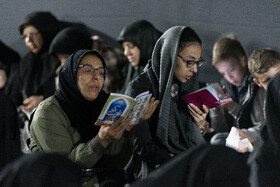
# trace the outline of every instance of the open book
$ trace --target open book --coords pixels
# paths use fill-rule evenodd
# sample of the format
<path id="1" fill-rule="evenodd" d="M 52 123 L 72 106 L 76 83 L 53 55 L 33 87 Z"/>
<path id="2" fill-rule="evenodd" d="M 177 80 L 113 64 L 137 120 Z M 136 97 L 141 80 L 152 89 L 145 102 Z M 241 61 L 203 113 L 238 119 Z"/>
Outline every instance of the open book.
<path id="1" fill-rule="evenodd" d="M 209 109 L 214 108 L 223 104 L 231 102 L 232 100 L 229 94 L 226 94 L 223 89 L 221 84 L 219 83 L 211 83 L 213 84 L 208 84 L 207 86 L 200 89 L 194 92 L 183 96 L 182 98 L 187 104 L 191 103 L 195 105 L 200 108 L 204 105 Z"/>
<path id="2" fill-rule="evenodd" d="M 111 93 L 102 110 L 95 124 L 100 126 L 103 125 L 110 125 L 121 116 L 127 117 L 131 119 L 131 124 L 133 125 L 138 123 L 141 116 L 144 110 L 146 105 L 150 99 L 152 95 L 148 91 L 140 94 L 134 98 L 131 97 L 126 95 L 114 93 Z"/>

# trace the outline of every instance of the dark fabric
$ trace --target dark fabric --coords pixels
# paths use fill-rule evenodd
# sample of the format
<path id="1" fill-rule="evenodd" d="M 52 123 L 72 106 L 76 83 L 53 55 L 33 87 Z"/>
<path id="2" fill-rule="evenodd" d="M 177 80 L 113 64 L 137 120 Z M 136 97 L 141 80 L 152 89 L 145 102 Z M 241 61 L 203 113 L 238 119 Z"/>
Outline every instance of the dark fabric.
<path id="1" fill-rule="evenodd" d="M 145 20 L 139 20 L 129 24 L 125 27 L 122 30 L 117 40 L 121 43 L 125 41 L 131 42 L 139 48 L 140 52 L 140 56 L 139 65 L 136 67 L 134 67 L 129 64 L 128 70 L 126 75 L 126 79 L 122 89 L 121 92 L 124 93 L 126 88 L 127 84 L 139 75 L 143 70 L 143 68 L 151 57 L 155 43 L 162 34 L 162 32 L 161 32 L 154 27 L 151 23 Z"/>
<path id="2" fill-rule="evenodd" d="M 69 55 L 76 51 L 80 49 L 91 49 L 92 47 L 92 41 L 90 37 L 91 37 L 89 33 L 86 29 L 84 29 L 73 27 L 67 27 L 59 32 L 52 41 L 50 46 L 49 53 L 54 54 L 69 54 Z"/>
<path id="3" fill-rule="evenodd" d="M 21 57 L 20 56 L 16 51 L 9 47 L 0 40 L 0 69 L 4 69 L 6 72 L 8 77 L 9 77 L 10 69 L 11 65 L 14 64 L 18 64 L 20 60 Z"/>
<path id="4" fill-rule="evenodd" d="M 248 70 L 247 72 L 240 87 L 237 87 L 229 83 L 228 81 L 224 80 L 226 88 L 230 95 L 233 100 L 241 106 L 238 112 L 236 120 L 236 126 L 239 128 L 245 128 L 245 129 L 249 128 L 253 126 L 250 115 L 252 108 L 253 104 L 253 100 L 259 88 L 253 81 L 253 77 Z"/>
<path id="5" fill-rule="evenodd" d="M 148 187 L 160 186 L 163 187 L 176 186 L 199 187 L 226 187 L 250 187 L 248 180 L 249 174 L 249 166 L 246 164 L 247 156 L 246 154 L 239 153 L 234 150 L 224 146 L 220 146 L 206 145 L 207 146 L 202 146 L 191 151 L 185 152 L 179 155 L 175 158 L 164 165 L 158 170 L 156 170 L 149 175 L 146 179 L 138 181 L 131 185 L 133 187 L 143 186 Z"/>
<path id="6" fill-rule="evenodd" d="M 18 124 L 18 120 L 16 107 L 10 98 L 9 98 L 1 93 L 0 94 L 0 151 L 0 171 L 8 162 L 12 161 L 21 155 L 20 138 L 20 133 Z"/>
<path id="7" fill-rule="evenodd" d="M 4 168 L 0 174 L 0 186 L 6 187 L 10 186 L 25 187 L 34 187 L 57 186 L 82 187 L 80 179 L 81 170 L 78 165 L 75 164 L 63 156 L 55 154 L 44 154 L 39 152 L 37 153 L 31 153 L 23 156 L 18 159 L 13 163 Z"/>
<path id="8" fill-rule="evenodd" d="M 100 127 L 94 125 L 109 95 L 105 91 L 101 91 L 98 96 L 94 101 L 89 101 L 84 98 L 80 92 L 77 86 L 77 70 L 80 63 L 83 57 L 87 54 L 91 54 L 96 56 L 101 59 L 104 67 L 106 67 L 105 62 L 100 54 L 95 51 L 87 50 L 79 50 L 71 55 L 66 61 L 59 75 L 59 89 L 55 93 L 55 97 L 58 101 L 61 107 L 66 114 L 70 121 L 72 126 L 77 129 L 80 134 L 84 143 L 91 139 L 95 137 L 98 132 Z"/>
<path id="9" fill-rule="evenodd" d="M 250 181 L 251 185 L 255 187 L 270 186 L 280 186 L 280 135 L 280 99 L 280 73 L 278 73 L 272 80 L 269 84 L 267 91 L 266 102 L 265 106 L 266 118 L 267 122 L 261 134 L 261 140 L 255 147 L 254 152 L 250 155 L 249 162 L 251 168 L 251 172 Z"/>

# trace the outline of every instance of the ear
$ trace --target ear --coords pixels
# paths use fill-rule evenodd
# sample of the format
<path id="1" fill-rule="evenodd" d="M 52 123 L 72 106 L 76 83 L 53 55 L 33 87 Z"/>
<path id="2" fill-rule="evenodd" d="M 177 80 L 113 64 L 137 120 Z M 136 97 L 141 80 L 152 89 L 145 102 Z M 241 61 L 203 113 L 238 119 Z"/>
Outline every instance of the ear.
<path id="1" fill-rule="evenodd" d="M 253 82 L 259 86 L 260 87 L 262 87 L 261 83 L 257 80 L 258 79 L 253 78 Z"/>
<path id="2" fill-rule="evenodd" d="M 248 64 L 248 60 L 246 56 L 243 56 L 239 59 L 241 59 L 241 65 L 244 69 L 246 67 L 247 69 Z"/>

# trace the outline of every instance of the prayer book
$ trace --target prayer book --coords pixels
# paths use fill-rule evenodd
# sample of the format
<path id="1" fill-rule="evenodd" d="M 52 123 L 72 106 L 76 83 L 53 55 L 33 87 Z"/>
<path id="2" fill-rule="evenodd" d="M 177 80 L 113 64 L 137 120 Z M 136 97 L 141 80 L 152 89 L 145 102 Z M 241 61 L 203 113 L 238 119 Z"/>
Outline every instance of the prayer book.
<path id="1" fill-rule="evenodd" d="M 200 89 L 194 92 L 183 96 L 182 99 L 188 104 L 190 104 L 191 103 L 200 108 L 202 108 L 202 105 L 206 105 L 205 106 L 210 109 L 221 105 L 231 102 L 232 100 L 229 94 L 225 93 L 220 83 L 211 83 L 213 84 L 208 84 L 207 86 Z"/>
<path id="2" fill-rule="evenodd" d="M 95 125 L 101 126 L 103 125 L 108 126 L 110 125 L 116 120 L 122 116 L 127 117 L 131 119 L 131 125 L 137 124 L 144 110 L 146 105 L 150 99 L 152 95 L 149 91 L 140 94 L 134 98 L 131 97 L 123 94 L 113 93 L 111 93 L 104 106 L 96 122 L 95 121 Z"/>

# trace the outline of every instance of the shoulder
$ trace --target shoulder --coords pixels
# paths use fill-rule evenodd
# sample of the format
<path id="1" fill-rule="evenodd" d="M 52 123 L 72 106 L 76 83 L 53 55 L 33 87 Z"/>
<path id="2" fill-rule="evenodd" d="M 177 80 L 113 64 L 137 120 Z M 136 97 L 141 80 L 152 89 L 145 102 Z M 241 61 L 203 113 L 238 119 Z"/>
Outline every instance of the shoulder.
<path id="1" fill-rule="evenodd" d="M 32 121 L 35 121 L 40 119 L 49 120 L 54 120 L 58 118 L 65 117 L 67 118 L 65 113 L 63 111 L 58 102 L 53 95 L 40 103 L 36 109 L 34 116 Z"/>
<path id="2" fill-rule="evenodd" d="M 149 79 L 147 73 L 146 74 L 145 72 L 141 74 L 128 84 L 127 91 L 126 89 L 126 94 L 131 96 L 134 97 L 141 93 L 145 91 L 152 91 L 151 88 L 151 84 Z"/>

